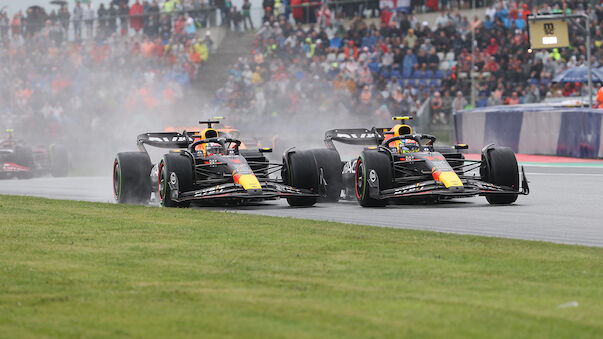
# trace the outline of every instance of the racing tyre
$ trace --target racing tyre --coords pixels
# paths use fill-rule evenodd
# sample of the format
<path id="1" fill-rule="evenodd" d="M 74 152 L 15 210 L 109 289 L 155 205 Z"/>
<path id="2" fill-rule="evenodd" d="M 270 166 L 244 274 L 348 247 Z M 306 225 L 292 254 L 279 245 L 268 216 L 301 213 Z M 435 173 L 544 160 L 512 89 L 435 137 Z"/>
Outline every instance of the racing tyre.
<path id="1" fill-rule="evenodd" d="M 113 170 L 113 189 L 115 198 L 118 203 L 137 204 L 147 204 L 150 198 L 152 188 L 151 186 L 150 173 L 152 166 L 150 159 L 147 153 L 139 152 L 124 152 L 118 153 L 114 161 Z"/>
<path id="2" fill-rule="evenodd" d="M 393 187 L 392 171 L 390 157 L 386 154 L 382 152 L 372 151 L 363 151 L 358 159 L 356 164 L 354 185 L 357 199 L 360 205 L 364 207 L 382 207 L 388 204 L 386 200 L 375 199 L 369 196 L 369 181 L 371 177 L 371 171 L 374 171 L 379 181 L 379 191 Z"/>
<path id="3" fill-rule="evenodd" d="M 312 150 L 319 173 L 322 168 L 324 180 L 326 181 L 326 193 L 325 197 L 318 199 L 322 202 L 337 202 L 340 197 L 343 185 L 342 178 L 342 164 L 338 151 L 327 149 L 317 149 Z"/>
<path id="4" fill-rule="evenodd" d="M 64 177 L 68 175 L 69 169 L 69 161 L 67 151 L 65 148 L 59 145 L 52 145 L 50 148 L 50 157 L 51 175 L 54 177 Z"/>
<path id="5" fill-rule="evenodd" d="M 482 165 L 480 169 L 480 175 L 484 181 L 497 185 L 510 187 L 517 190 L 519 189 L 519 173 L 517 161 L 514 153 L 511 148 L 505 147 L 493 147 L 482 152 Z M 487 201 L 491 204 L 510 204 L 516 201 L 518 197 L 518 193 L 502 194 L 494 194 L 486 195 Z"/>
<path id="6" fill-rule="evenodd" d="M 158 197 L 162 206 L 167 207 L 180 207 L 182 208 L 190 206 L 190 201 L 181 202 L 177 202 L 170 199 L 171 193 L 171 189 L 169 183 L 170 177 L 170 173 L 175 173 L 178 181 L 178 188 L 179 192 L 189 192 L 193 190 L 193 185 L 194 177 L 192 159 L 180 153 L 167 153 L 163 158 L 159 165 L 158 172 Z"/>
<path id="7" fill-rule="evenodd" d="M 314 155 L 311 151 L 296 151 L 286 154 L 285 154 L 283 163 L 282 176 L 284 183 L 293 187 L 303 189 L 308 189 L 318 193 L 319 181 L 319 176 Z M 290 206 L 312 206 L 317 202 L 318 198 L 314 197 L 288 197 L 287 201 Z"/>
<path id="8" fill-rule="evenodd" d="M 30 147 L 17 146 L 14 153 L 14 162 L 18 165 L 29 168 L 29 171 L 21 172 L 17 173 L 17 178 L 22 179 L 29 179 L 33 178 L 34 163 L 34 159 L 32 151 Z"/>

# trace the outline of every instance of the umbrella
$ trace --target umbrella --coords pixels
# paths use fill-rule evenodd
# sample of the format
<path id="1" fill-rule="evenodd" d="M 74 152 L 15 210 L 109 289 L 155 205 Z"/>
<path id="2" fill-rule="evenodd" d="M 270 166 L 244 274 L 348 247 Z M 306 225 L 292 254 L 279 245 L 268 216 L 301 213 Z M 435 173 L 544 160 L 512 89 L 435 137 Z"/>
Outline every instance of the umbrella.
<path id="1" fill-rule="evenodd" d="M 555 82 L 582 82 L 580 83 L 588 82 L 588 66 L 580 66 L 568 69 L 555 76 L 552 81 Z M 592 72 L 592 82 L 603 82 L 603 71 L 602 71 L 593 67 Z"/>
<path id="2" fill-rule="evenodd" d="M 50 1 L 50 4 L 61 6 L 68 4 L 66 0 L 52 0 L 54 1 Z"/>

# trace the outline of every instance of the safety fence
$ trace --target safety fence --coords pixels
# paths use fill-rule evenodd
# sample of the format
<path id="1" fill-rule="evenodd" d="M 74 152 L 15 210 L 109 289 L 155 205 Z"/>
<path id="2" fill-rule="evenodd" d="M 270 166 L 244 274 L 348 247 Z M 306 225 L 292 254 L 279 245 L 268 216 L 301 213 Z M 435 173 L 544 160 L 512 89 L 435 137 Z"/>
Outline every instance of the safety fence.
<path id="1" fill-rule="evenodd" d="M 528 104 L 511 106 L 493 106 L 488 108 L 457 112 L 454 116 L 456 141 L 468 144 L 471 152 L 478 152 L 482 147 L 491 143 L 510 147 L 518 153 L 567 156 L 586 158 L 599 158 L 603 157 L 602 121 L 603 109 L 554 107 L 538 104 Z"/>

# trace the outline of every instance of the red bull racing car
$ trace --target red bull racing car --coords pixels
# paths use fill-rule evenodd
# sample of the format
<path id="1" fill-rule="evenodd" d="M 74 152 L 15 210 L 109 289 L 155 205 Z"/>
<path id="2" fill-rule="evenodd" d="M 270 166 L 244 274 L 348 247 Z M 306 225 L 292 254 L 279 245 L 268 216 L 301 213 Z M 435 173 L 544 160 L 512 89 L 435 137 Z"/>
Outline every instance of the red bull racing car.
<path id="1" fill-rule="evenodd" d="M 356 199 L 361 206 L 383 206 L 390 202 L 413 201 L 433 201 L 476 196 L 485 196 L 489 204 L 511 204 L 521 195 L 529 194 L 528 182 L 522 168 L 520 186 L 520 173 L 515 155 L 510 148 L 492 145 L 486 146 L 482 151 L 481 160 L 466 160 L 460 150 L 468 148 L 466 144 L 452 147 L 434 147 L 436 137 L 425 134 L 414 134 L 411 127 L 405 124 L 399 124 L 391 128 L 353 129 L 340 129 L 330 130 L 325 133 L 325 143 L 328 149 L 302 151 L 308 153 L 316 153 L 329 154 L 319 165 L 325 188 L 326 200 L 335 201 L 341 199 Z M 345 144 L 366 146 L 359 156 L 347 161 L 342 162 L 334 141 Z M 410 117 L 397 117 L 393 120 L 408 120 Z"/>
<path id="2" fill-rule="evenodd" d="M 272 163 L 265 157 L 265 153 L 271 152 L 271 148 L 249 149 L 240 149 L 241 140 L 223 136 L 212 126 L 220 122 L 216 120 L 200 121 L 208 127 L 198 132 L 168 132 L 139 134 L 137 144 L 140 151 L 118 153 L 113 163 L 113 191 L 118 203 L 148 203 L 153 193 L 163 207 L 187 207 L 193 202 L 232 203 L 236 204 L 282 198 L 287 198 L 288 203 L 293 206 L 309 206 L 315 204 L 324 193 L 323 180 L 291 182 L 291 178 L 314 176 L 314 172 L 308 174 L 309 169 L 294 156 L 289 163 Z M 173 149 L 164 155 L 158 163 L 152 165 L 146 146 Z M 277 174 L 284 173 L 282 180 Z"/>
<path id="3" fill-rule="evenodd" d="M 34 147 L 26 146 L 15 138 L 12 129 L 7 129 L 7 139 L 0 141 L 0 178 L 10 178 L 27 179 L 39 176 L 50 174 L 56 177 L 62 177 L 67 175 L 69 171 L 69 161 L 67 152 L 64 147 L 57 145 L 44 146 L 40 145 Z"/>

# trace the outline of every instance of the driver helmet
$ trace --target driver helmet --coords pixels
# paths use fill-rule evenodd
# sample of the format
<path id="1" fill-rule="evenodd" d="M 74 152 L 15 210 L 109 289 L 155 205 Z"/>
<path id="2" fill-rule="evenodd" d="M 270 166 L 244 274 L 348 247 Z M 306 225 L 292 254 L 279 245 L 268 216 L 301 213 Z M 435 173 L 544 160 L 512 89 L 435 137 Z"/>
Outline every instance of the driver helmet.
<path id="1" fill-rule="evenodd" d="M 5 140 L 1 140 L 0 138 L 0 144 L 2 144 L 4 146 L 14 146 L 16 145 L 16 141 L 13 134 L 13 130 L 11 129 L 6 129 L 6 132 L 7 136 Z"/>
<path id="2" fill-rule="evenodd" d="M 219 154 L 221 154 L 223 155 L 225 151 L 223 146 L 217 143 L 208 143 L 205 148 L 205 152 L 207 156 Z"/>
<path id="3" fill-rule="evenodd" d="M 410 139 L 406 139 L 401 143 L 400 148 L 402 153 L 420 152 L 419 151 L 419 144 L 414 140 Z"/>

